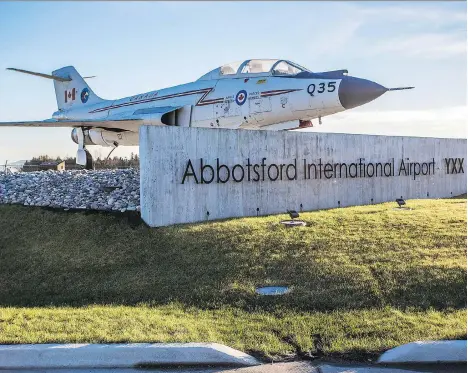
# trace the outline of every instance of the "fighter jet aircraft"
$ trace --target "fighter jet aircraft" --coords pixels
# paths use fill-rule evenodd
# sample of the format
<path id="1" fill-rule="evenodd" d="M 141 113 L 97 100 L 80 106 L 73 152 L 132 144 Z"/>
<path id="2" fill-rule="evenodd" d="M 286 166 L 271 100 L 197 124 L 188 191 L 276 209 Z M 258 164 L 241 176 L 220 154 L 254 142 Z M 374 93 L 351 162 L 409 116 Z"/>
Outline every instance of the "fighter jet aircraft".
<path id="1" fill-rule="evenodd" d="M 58 109 L 51 118 L 43 121 L 17 122 L 2 122 L 0 126 L 72 127 L 71 138 L 78 146 L 76 161 L 88 169 L 93 168 L 93 160 L 86 146 L 97 145 L 110 147 L 138 145 L 138 130 L 141 125 L 180 126 L 239 129 L 288 130 L 312 126 L 311 120 L 318 117 L 320 124 L 323 117 L 362 105 L 376 99 L 387 91 L 409 89 L 414 87 L 388 88 L 371 81 L 347 75 L 348 70 L 340 70 L 315 73 L 291 61 L 275 59 L 252 59 L 241 62 L 230 63 L 212 70 L 194 82 L 114 100 L 106 100 L 97 96 L 73 66 L 59 68 L 50 75 L 13 68 L 8 69 L 54 80 Z"/>

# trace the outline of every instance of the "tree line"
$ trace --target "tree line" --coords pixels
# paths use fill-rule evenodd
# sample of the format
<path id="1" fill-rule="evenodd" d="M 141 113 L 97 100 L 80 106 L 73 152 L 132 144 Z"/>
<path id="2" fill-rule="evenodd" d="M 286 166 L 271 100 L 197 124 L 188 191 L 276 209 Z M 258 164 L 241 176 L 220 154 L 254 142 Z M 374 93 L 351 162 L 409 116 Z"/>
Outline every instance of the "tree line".
<path id="1" fill-rule="evenodd" d="M 94 159 L 95 168 L 98 169 L 130 168 L 139 168 L 139 155 L 132 152 L 129 157 L 117 157 L 117 156 L 106 158 L 102 158 L 99 156 Z M 65 169 L 80 169 L 84 167 L 76 164 L 76 157 L 52 157 L 48 155 L 41 155 L 26 161 L 24 165 L 24 169 L 38 167 L 42 164 L 51 162 L 56 163 L 60 163 L 65 160 Z"/>

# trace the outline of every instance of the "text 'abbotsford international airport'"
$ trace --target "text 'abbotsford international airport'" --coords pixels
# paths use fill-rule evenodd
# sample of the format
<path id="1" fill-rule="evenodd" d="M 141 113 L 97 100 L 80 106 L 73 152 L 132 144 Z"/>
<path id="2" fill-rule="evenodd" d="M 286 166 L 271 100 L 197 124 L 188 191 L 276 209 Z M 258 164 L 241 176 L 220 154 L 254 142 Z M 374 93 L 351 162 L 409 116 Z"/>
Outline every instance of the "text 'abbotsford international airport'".
<path id="1" fill-rule="evenodd" d="M 244 164 L 227 165 L 218 158 L 212 164 L 201 158 L 197 160 L 188 159 L 182 178 L 181 184 L 192 181 L 198 184 L 225 183 L 229 181 L 240 182 L 250 181 L 254 182 L 269 181 L 291 181 L 300 179 L 304 180 L 315 179 L 365 178 L 403 176 L 411 176 L 414 180 L 419 176 L 434 175 L 436 171 L 436 159 L 424 162 L 412 162 L 408 158 L 397 160 L 393 158 L 387 162 L 365 162 L 365 158 L 359 158 L 359 161 L 349 163 L 343 162 L 324 162 L 321 157 L 317 162 L 311 162 L 304 158 L 299 160 L 295 158 L 289 163 L 268 163 L 267 158 L 263 158 L 259 163 L 252 163 L 251 159 L 247 158 Z M 464 173 L 464 158 L 445 158 L 439 167 L 443 173 L 450 174 Z"/>

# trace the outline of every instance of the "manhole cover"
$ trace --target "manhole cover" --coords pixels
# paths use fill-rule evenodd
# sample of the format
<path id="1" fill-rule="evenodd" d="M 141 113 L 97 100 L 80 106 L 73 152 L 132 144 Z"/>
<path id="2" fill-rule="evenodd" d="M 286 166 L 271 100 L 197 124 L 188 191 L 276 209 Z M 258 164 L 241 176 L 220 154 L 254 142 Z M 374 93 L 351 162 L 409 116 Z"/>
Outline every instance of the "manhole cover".
<path id="1" fill-rule="evenodd" d="M 256 293 L 262 295 L 281 295 L 285 294 L 289 291 L 289 287 L 283 286 L 270 286 L 266 287 L 261 287 L 256 289 Z"/>
<path id="2" fill-rule="evenodd" d="M 281 225 L 282 224 L 287 227 L 293 227 L 302 226 L 306 226 L 306 223 L 304 221 L 300 220 L 287 220 L 285 221 L 281 221 Z"/>

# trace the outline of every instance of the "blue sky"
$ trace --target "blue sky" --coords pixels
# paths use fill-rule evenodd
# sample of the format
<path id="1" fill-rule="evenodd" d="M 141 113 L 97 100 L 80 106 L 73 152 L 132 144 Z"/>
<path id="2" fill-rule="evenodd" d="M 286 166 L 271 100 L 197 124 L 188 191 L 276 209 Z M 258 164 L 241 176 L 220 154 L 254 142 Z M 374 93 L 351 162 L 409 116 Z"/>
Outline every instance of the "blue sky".
<path id="1" fill-rule="evenodd" d="M 313 130 L 323 132 L 341 132 L 423 136 L 466 137 L 466 2 L 362 2 L 0 2 L 0 121 L 39 120 L 49 118 L 56 109 L 53 83 L 49 80 L 6 71 L 7 66 L 48 73 L 63 66 L 74 65 L 82 75 L 98 75 L 88 82 L 100 97 L 112 99 L 192 81 L 214 68 L 228 62 L 250 58 L 283 58 L 292 60 L 314 71 L 322 71 L 347 68 L 351 75 L 370 79 L 388 87 L 414 85 L 415 90 L 388 93 L 368 105 L 323 119 L 323 125 Z M 70 129 L 2 128 L 0 132 L 0 161 L 24 159 L 46 153 L 53 156 L 74 156 L 77 146 L 70 140 Z M 107 156 L 108 148 L 90 148 L 93 155 Z M 135 147 L 116 149 L 113 155 L 128 155 Z"/>

